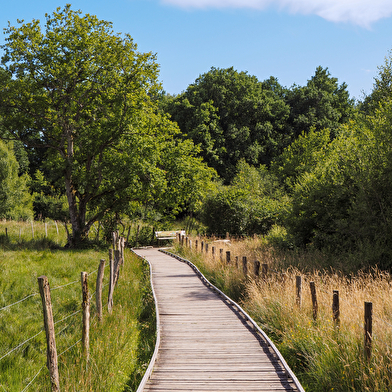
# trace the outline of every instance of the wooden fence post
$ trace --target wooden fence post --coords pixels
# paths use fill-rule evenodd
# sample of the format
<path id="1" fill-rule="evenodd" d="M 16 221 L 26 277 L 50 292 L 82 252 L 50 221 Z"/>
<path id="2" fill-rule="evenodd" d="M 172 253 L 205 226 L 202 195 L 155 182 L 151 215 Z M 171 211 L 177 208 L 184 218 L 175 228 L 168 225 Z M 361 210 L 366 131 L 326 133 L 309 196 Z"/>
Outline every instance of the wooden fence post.
<path id="1" fill-rule="evenodd" d="M 45 238 L 49 237 L 48 236 L 47 222 L 44 223 L 45 233 Z"/>
<path id="2" fill-rule="evenodd" d="M 47 365 L 50 375 L 51 384 L 51 388 L 52 392 L 56 392 L 60 391 L 59 380 L 58 364 L 56 344 L 55 339 L 55 334 L 51 301 L 50 288 L 47 276 L 39 276 L 38 279 L 39 289 L 42 301 L 43 309 L 44 327 L 45 327 L 47 347 Z"/>
<path id="3" fill-rule="evenodd" d="M 198 241 L 196 238 L 195 243 L 195 249 L 197 252 L 198 248 Z"/>
<path id="4" fill-rule="evenodd" d="M 209 245 L 206 241 L 205 246 L 205 253 L 208 253 L 209 246 L 207 245 Z"/>
<path id="5" fill-rule="evenodd" d="M 268 271 L 268 264 L 264 263 L 262 265 L 262 279 L 265 280 L 267 279 Z"/>
<path id="6" fill-rule="evenodd" d="M 201 241 L 201 252 L 203 252 L 204 248 L 204 241 Z"/>
<path id="7" fill-rule="evenodd" d="M 313 315 L 313 319 L 316 320 L 317 318 L 318 311 L 318 307 L 316 291 L 315 282 L 313 281 L 311 282 L 310 283 L 310 288 L 312 300 Z"/>
<path id="8" fill-rule="evenodd" d="M 189 239 L 189 249 L 192 249 L 192 241 L 193 240 Z"/>
<path id="9" fill-rule="evenodd" d="M 230 251 L 226 251 L 226 263 L 229 264 L 231 260 L 231 258 Z"/>
<path id="10" fill-rule="evenodd" d="M 212 256 L 214 260 L 215 257 L 215 246 L 212 246 L 211 252 L 212 250 Z"/>
<path id="11" fill-rule="evenodd" d="M 219 250 L 220 256 L 220 260 L 222 263 L 223 259 L 223 249 L 221 248 Z"/>
<path id="12" fill-rule="evenodd" d="M 339 326 L 340 324 L 340 314 L 339 295 L 339 291 L 337 290 L 333 290 L 333 302 L 332 307 L 333 319 L 335 326 Z"/>
<path id="13" fill-rule="evenodd" d="M 364 305 L 364 340 L 365 356 L 367 360 L 370 360 L 372 348 L 372 303 L 370 302 L 365 302 Z"/>
<path id="14" fill-rule="evenodd" d="M 121 260 L 121 254 L 120 250 L 116 249 L 114 252 L 114 286 L 116 286 L 118 282 L 120 270 Z"/>
<path id="15" fill-rule="evenodd" d="M 81 272 L 82 296 L 83 300 L 82 301 L 83 319 L 82 336 L 82 343 L 84 352 L 86 357 L 86 361 L 90 360 L 89 359 L 89 344 L 90 310 L 90 301 L 88 287 L 88 272 Z"/>
<path id="16" fill-rule="evenodd" d="M 238 270 L 238 263 L 239 257 L 237 256 L 235 256 L 235 265 Z"/>
<path id="17" fill-rule="evenodd" d="M 112 312 L 113 302 L 114 279 L 114 267 L 113 250 L 111 249 L 109 249 L 109 253 L 110 273 L 109 282 L 108 301 L 108 312 L 110 313 Z"/>
<path id="18" fill-rule="evenodd" d="M 245 256 L 243 256 L 242 261 L 243 273 L 246 278 L 247 275 L 247 257 Z"/>
<path id="19" fill-rule="evenodd" d="M 260 265 L 260 261 L 256 260 L 253 263 L 254 277 L 257 278 L 259 277 Z"/>
<path id="20" fill-rule="evenodd" d="M 104 274 L 105 263 L 105 259 L 100 259 L 100 264 L 98 270 L 96 285 L 96 304 L 98 319 L 100 321 L 102 321 L 102 286 Z"/>
<path id="21" fill-rule="evenodd" d="M 296 276 L 296 305 L 299 307 L 301 307 L 301 303 L 302 287 L 302 277 L 300 276 Z"/>

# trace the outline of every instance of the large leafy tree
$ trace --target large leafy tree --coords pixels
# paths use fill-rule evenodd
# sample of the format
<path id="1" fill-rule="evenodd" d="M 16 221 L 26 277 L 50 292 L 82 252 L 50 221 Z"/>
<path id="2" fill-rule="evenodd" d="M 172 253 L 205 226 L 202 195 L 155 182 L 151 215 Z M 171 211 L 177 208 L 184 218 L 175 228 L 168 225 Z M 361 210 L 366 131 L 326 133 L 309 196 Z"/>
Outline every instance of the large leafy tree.
<path id="1" fill-rule="evenodd" d="M 354 109 L 354 101 L 350 97 L 346 83 L 339 84 L 337 78 L 331 76 L 327 68 L 322 68 L 320 65 L 316 70 L 314 75 L 308 81 L 306 86 L 294 86 L 288 90 L 285 98 L 287 103 L 290 107 L 290 115 L 288 121 L 288 125 L 296 138 L 304 132 L 307 133 L 312 129 L 317 131 L 328 128 L 334 137 L 340 125 L 348 122 L 353 117 Z"/>
<path id="2" fill-rule="evenodd" d="M 7 37 L 2 60 L 3 71 L 8 75 L 0 96 L 5 129 L 11 137 L 22 141 L 28 148 L 45 150 L 45 170 L 58 185 L 62 181 L 67 196 L 72 233 L 69 240 L 71 246 L 76 246 L 86 237 L 92 224 L 109 212 L 120 212 L 131 201 L 140 203 L 156 193 L 167 183 L 161 155 L 177 129 L 167 118 L 158 112 L 155 100 L 160 87 L 157 82 L 158 66 L 152 53 L 139 53 L 130 35 L 115 34 L 110 23 L 87 14 L 83 16 L 80 11 L 73 11 L 68 5 L 47 16 L 42 30 L 38 20 L 15 27 L 9 26 L 6 30 Z"/>
<path id="3" fill-rule="evenodd" d="M 213 68 L 208 72 L 202 75 L 180 95 L 164 101 L 164 107 L 171 115 L 173 120 L 177 122 L 183 134 L 190 138 L 201 147 L 201 155 L 208 164 L 216 170 L 226 183 L 230 182 L 236 174 L 237 163 L 242 159 L 252 165 L 267 164 L 291 142 L 291 136 L 285 131 L 285 123 L 289 114 L 289 108 L 284 102 L 282 89 L 276 79 L 272 78 L 264 82 L 258 81 L 256 77 L 244 72 L 238 72 L 232 68 L 224 69 Z"/>

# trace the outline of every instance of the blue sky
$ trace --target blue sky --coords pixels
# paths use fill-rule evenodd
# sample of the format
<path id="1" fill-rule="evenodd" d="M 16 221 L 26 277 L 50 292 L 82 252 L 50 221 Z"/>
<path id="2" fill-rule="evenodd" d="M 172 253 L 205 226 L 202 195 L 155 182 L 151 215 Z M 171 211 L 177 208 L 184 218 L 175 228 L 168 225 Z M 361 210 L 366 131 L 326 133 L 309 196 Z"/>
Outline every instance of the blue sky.
<path id="1" fill-rule="evenodd" d="M 86 0 L 69 1 L 73 9 L 96 15 L 101 19 L 111 21 L 115 32 L 129 33 L 138 45 L 139 51 L 156 53 L 160 69 L 160 79 L 166 92 L 176 94 L 181 92 L 201 74 L 208 72 L 211 67 L 224 68 L 232 66 L 239 71 L 245 71 L 263 81 L 273 75 L 284 86 L 303 85 L 313 76 L 317 66 L 328 67 L 330 73 L 342 83 L 346 81 L 351 96 L 360 99 L 363 92 L 371 93 L 378 66 L 382 65 L 392 46 L 392 0 L 386 0 Z M 1 28 L 6 27 L 9 20 L 13 26 L 17 24 L 17 19 L 23 19 L 27 22 L 34 18 L 44 20 L 45 13 L 52 13 L 56 7 L 63 7 L 66 3 L 50 0 L 2 0 L 0 19 Z M 4 44 L 4 35 L 0 35 L 0 44 Z"/>

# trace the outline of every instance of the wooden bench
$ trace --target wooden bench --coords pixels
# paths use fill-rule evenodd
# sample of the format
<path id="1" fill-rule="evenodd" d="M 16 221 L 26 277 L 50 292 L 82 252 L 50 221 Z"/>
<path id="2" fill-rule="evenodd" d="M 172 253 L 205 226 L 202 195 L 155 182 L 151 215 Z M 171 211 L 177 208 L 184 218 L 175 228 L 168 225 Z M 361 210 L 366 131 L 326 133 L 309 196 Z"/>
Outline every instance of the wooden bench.
<path id="1" fill-rule="evenodd" d="M 176 231 L 155 231 L 155 236 L 158 241 L 161 240 L 169 240 L 176 239 L 176 238 L 178 234 L 183 235 L 187 234 L 186 233 L 185 230 L 178 230 Z"/>

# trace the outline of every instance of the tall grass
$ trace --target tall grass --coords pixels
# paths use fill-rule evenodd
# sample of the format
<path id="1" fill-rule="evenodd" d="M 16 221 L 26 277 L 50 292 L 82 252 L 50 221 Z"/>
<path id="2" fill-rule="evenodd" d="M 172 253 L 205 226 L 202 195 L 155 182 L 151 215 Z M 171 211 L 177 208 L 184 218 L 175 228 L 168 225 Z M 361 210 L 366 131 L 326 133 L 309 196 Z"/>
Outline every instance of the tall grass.
<path id="1" fill-rule="evenodd" d="M 376 270 L 347 275 L 331 269 L 325 270 L 317 269 L 315 263 L 309 264 L 309 254 L 297 254 L 297 258 L 291 253 L 276 252 L 259 238 L 231 242 L 229 246 L 218 242 L 209 244 L 209 253 L 192 250 L 177 247 L 177 251 L 196 263 L 203 273 L 231 297 L 240 301 L 245 309 L 273 340 L 296 374 L 306 391 L 370 391 L 379 392 L 392 390 L 392 297 L 391 278 L 390 273 Z M 234 261 L 236 256 L 247 256 L 249 261 L 258 260 L 269 265 L 270 272 L 266 281 L 243 276 L 241 260 L 237 268 Z M 364 301 L 373 302 L 373 342 L 371 359 L 367 360 L 364 354 Z M 340 325 L 335 325 L 332 316 L 332 304 L 333 290 L 339 290 L 340 304 Z M 313 309 L 309 285 L 310 281 L 315 281 L 318 301 L 318 320 L 313 320 Z M 211 255 L 211 246 L 231 251 L 231 262 L 228 266 L 225 261 Z M 296 279 L 297 275 L 302 276 L 302 301 L 300 309 L 296 303 Z M 315 253 L 312 260 L 321 259 L 323 265 L 325 258 Z M 295 267 L 288 265 L 287 260 L 292 260 Z"/>
<path id="2" fill-rule="evenodd" d="M 66 241 L 65 231 L 57 238 L 56 228 L 46 237 L 42 227 L 35 222 L 35 239 L 30 238 L 27 224 L 24 238 L 19 239 L 19 227 L 7 221 L 7 237 L 3 236 L 0 248 L 0 342 L 0 362 L 0 391 L 22 391 L 28 386 L 28 391 L 50 391 L 50 382 L 46 362 L 46 345 L 41 302 L 37 280 L 40 275 L 47 275 L 50 284 L 55 326 L 56 342 L 59 359 L 60 389 L 64 391 L 131 391 L 136 389 L 154 347 L 155 325 L 153 301 L 149 285 L 148 265 L 127 250 L 124 264 L 114 294 L 114 307 L 111 315 L 104 306 L 103 322 L 99 322 L 96 316 L 95 297 L 96 272 L 101 258 L 108 259 L 106 250 L 89 250 L 77 251 L 61 248 Z M 91 299 L 90 360 L 86 363 L 80 342 L 82 325 L 81 303 L 82 299 L 80 275 L 83 270 L 89 273 L 88 281 Z M 103 301 L 108 298 L 109 269 L 105 267 Z M 1 309 L 27 297 L 24 301 L 3 309 Z M 6 356 L 13 349 L 30 338 L 31 339 Z"/>

